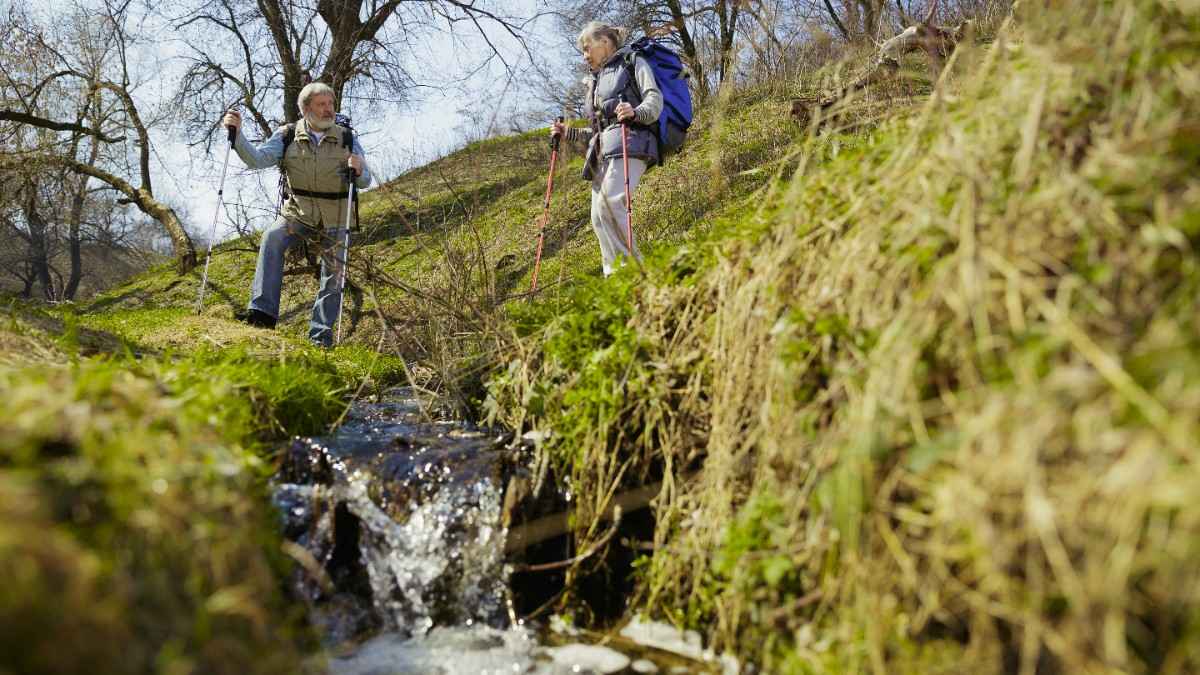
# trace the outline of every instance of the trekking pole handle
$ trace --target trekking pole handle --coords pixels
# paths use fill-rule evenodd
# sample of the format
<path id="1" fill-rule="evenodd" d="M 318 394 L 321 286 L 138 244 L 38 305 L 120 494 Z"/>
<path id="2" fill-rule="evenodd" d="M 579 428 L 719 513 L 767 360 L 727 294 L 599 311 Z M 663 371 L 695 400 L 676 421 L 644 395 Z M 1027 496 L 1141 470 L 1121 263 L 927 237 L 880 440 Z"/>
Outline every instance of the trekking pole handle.
<path id="1" fill-rule="evenodd" d="M 232 126 L 226 126 L 227 136 L 228 141 L 231 148 L 234 147 L 238 131 L 238 127 Z M 236 112 L 241 115 L 236 102 L 226 110 L 226 114 Z"/>
<path id="2" fill-rule="evenodd" d="M 561 134 L 557 134 L 552 136 L 550 146 L 553 151 L 557 151 L 559 148 L 559 146 L 562 136 Z M 561 124 L 565 121 L 563 116 L 558 116 L 556 119 L 556 123 Z"/>

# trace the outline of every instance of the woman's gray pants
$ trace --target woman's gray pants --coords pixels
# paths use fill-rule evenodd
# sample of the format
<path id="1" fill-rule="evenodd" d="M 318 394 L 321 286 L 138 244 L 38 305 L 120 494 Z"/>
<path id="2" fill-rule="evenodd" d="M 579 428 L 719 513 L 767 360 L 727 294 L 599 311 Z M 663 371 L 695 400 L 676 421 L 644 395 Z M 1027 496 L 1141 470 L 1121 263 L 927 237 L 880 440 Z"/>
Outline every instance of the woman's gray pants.
<path id="1" fill-rule="evenodd" d="M 319 240 L 321 263 L 320 285 L 310 321 L 309 340 L 326 348 L 332 345 L 334 328 L 342 298 L 340 275 L 344 258 L 345 228 L 326 228 L 319 233 L 316 229 L 281 217 L 264 232 L 260 246 L 250 300 L 248 307 L 278 318 L 285 253 L 292 244 L 304 239 L 313 242 Z"/>
<path id="2" fill-rule="evenodd" d="M 621 156 L 602 160 L 602 170 L 592 179 L 591 222 L 601 247 L 603 273 L 606 277 L 614 272 L 618 258 L 631 256 L 631 252 L 628 244 L 627 215 L 625 200 L 625 186 L 623 161 Z M 632 194 L 646 168 L 646 161 L 639 159 L 629 158 L 629 189 Z M 632 256 L 641 261 L 641 256 L 634 237 Z"/>

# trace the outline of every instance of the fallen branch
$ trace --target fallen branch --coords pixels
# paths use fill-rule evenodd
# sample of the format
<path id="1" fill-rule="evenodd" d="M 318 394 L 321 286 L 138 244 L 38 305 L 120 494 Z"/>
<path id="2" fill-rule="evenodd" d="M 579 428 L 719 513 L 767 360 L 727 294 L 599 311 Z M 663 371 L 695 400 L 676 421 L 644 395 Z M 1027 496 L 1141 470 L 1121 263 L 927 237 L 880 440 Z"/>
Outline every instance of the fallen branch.
<path id="1" fill-rule="evenodd" d="M 591 546 L 586 552 L 564 560 L 540 564 L 523 564 L 514 566 L 513 572 L 535 572 L 550 571 L 569 567 L 590 557 L 603 548 L 612 538 L 618 530 L 622 512 L 620 506 L 613 506 L 612 513 L 614 523 L 607 534 Z"/>
<path id="2" fill-rule="evenodd" d="M 336 590 L 335 585 L 326 570 L 310 551 L 292 541 L 284 540 L 281 546 L 283 552 L 298 563 L 321 588 L 324 593 L 331 596 Z"/>
<path id="3" fill-rule="evenodd" d="M 958 45 L 973 33 L 974 23 L 967 19 L 953 29 L 936 26 L 933 21 L 937 5 L 936 0 L 923 20 L 916 23 L 883 43 L 868 70 L 853 82 L 833 95 L 820 102 L 821 110 L 827 109 L 845 98 L 852 93 L 865 88 L 886 75 L 891 76 L 899 71 L 901 58 L 911 52 L 924 51 L 929 58 L 931 71 L 935 79 L 939 76 L 948 58 Z M 807 107 L 796 100 L 793 104 L 792 116 L 801 117 Z"/>
<path id="4" fill-rule="evenodd" d="M 567 511 L 540 518 L 511 528 L 505 546 L 505 553 L 509 554 L 521 551 L 544 541 L 567 534 L 570 530 L 570 522 L 575 511 Z M 618 514 L 631 512 L 645 508 L 662 489 L 662 482 L 656 482 L 616 495 L 599 519 L 603 521 L 618 519 Z"/>

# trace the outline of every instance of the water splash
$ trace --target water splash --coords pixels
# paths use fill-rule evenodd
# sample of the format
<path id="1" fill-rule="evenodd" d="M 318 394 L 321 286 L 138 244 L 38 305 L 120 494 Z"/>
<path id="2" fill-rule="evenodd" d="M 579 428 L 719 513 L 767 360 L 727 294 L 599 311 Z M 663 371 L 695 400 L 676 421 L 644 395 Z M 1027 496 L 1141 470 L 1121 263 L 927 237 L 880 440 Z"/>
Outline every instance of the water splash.
<path id="1" fill-rule="evenodd" d="M 399 523 L 368 496 L 368 481 L 357 477 L 335 490 L 338 499 L 358 518 L 363 528 L 359 536 L 359 548 L 368 572 L 374 607 L 387 620 L 386 627 L 417 635 L 425 634 L 437 620 L 451 624 L 470 620 L 501 624 L 508 587 L 502 561 L 503 539 L 498 525 L 500 517 L 500 492 L 490 480 L 449 487 L 438 492 L 430 501 L 413 506 L 406 520 Z"/>
<path id="2" fill-rule="evenodd" d="M 317 667 L 339 675 L 461 675 L 494 674 L 557 675 L 585 673 L 683 673 L 720 672 L 710 653 L 679 656 L 668 627 L 656 628 L 654 645 L 636 645 L 644 630 L 629 636 L 590 636 L 560 627 L 557 635 L 510 620 L 512 606 L 504 558 L 506 532 L 502 526 L 502 483 L 507 469 L 504 438 L 462 423 L 431 420 L 422 413 L 423 402 L 409 389 L 398 389 L 379 401 L 356 404 L 338 431 L 328 437 L 295 439 L 284 458 L 273 495 L 290 552 L 298 563 L 292 583 L 295 594 L 309 604 L 309 615 L 335 656 Z M 583 644 L 587 639 L 624 641 L 624 653 L 608 645 Z M 699 636 L 680 636 L 675 642 L 695 647 Z"/>
<path id="3" fill-rule="evenodd" d="M 294 586 L 320 616 L 328 604 L 341 614 L 347 604 L 370 607 L 368 621 L 359 615 L 347 626 L 318 618 L 333 643 L 349 638 L 364 628 L 378 627 L 407 635 L 423 635 L 434 626 L 476 622 L 497 626 L 505 624 L 509 589 L 503 565 L 504 532 L 501 526 L 500 464 L 503 459 L 500 438 L 459 423 L 432 422 L 422 417 L 421 401 L 408 390 L 400 390 L 384 401 L 358 405 L 341 428 L 330 437 L 298 439 L 288 451 L 275 493 L 286 536 L 303 548 L 322 569 L 301 566 Z M 323 583 L 322 570 L 331 578 Z"/>

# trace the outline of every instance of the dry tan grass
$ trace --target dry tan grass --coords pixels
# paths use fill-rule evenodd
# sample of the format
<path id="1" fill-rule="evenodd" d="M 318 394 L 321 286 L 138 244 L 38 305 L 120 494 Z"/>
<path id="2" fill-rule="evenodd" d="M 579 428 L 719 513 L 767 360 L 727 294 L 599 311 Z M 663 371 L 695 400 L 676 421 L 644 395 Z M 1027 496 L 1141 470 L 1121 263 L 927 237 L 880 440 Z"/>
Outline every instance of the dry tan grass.
<path id="1" fill-rule="evenodd" d="M 661 465 L 667 485 L 657 504 L 658 532 L 640 603 L 652 611 L 709 627 L 712 639 L 778 672 L 1191 672 L 1200 667 L 1200 516 L 1196 459 L 1200 397 L 1198 234 L 1200 185 L 1195 169 L 1200 146 L 1200 8 L 1194 3 L 1125 0 L 1061 10 L 1028 6 L 988 49 L 964 52 L 919 112 L 852 139 L 827 131 L 804 142 L 796 172 L 759 197 L 763 236 L 724 244 L 710 270 L 681 287 L 651 276 L 637 291 L 629 324 L 641 351 L 621 385 L 630 393 L 616 412 L 600 416 L 580 447 L 545 446 L 549 462 L 572 458 L 572 487 L 597 513 L 622 481 Z M 548 381 L 579 387 L 586 375 L 560 372 L 562 361 L 535 349 L 510 368 L 497 399 L 528 403 Z M 553 429 L 566 412 L 520 419 Z M 680 478 L 700 456 L 704 467 L 693 480 Z M 580 523 L 584 538 L 603 529 Z M 730 551 L 739 564 L 719 565 Z"/>

